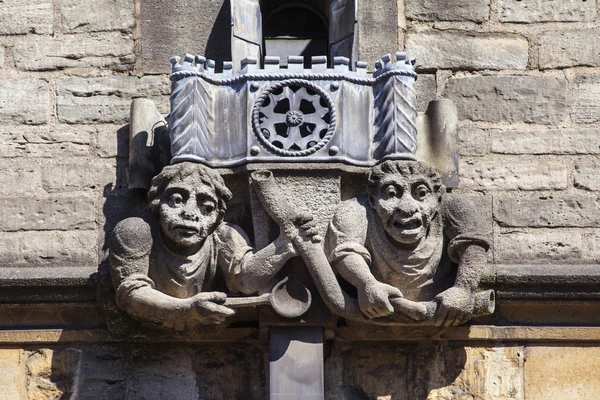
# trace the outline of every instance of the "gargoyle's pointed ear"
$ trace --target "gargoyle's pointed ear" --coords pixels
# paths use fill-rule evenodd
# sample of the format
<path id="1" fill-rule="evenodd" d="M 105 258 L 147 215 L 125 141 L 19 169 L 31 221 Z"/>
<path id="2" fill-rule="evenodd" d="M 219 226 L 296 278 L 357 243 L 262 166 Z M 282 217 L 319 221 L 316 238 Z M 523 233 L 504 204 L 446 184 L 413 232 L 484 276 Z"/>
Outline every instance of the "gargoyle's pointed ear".
<path id="1" fill-rule="evenodd" d="M 241 70 L 241 60 L 248 58 L 254 58 L 259 60 L 259 67 L 262 57 L 262 45 L 263 41 L 262 28 L 262 17 L 259 3 L 251 0 L 230 0 L 231 14 L 231 51 L 234 70 Z"/>
<path id="2" fill-rule="evenodd" d="M 170 152 L 167 137 L 168 133 L 166 120 L 159 112 L 154 102 L 143 98 L 133 99 L 130 110 L 129 159 L 129 188 L 134 189 L 150 189 L 152 178 L 159 172 L 163 165 L 156 165 L 168 162 L 168 154 L 161 154 Z M 156 153 L 163 155 L 156 158 Z"/>

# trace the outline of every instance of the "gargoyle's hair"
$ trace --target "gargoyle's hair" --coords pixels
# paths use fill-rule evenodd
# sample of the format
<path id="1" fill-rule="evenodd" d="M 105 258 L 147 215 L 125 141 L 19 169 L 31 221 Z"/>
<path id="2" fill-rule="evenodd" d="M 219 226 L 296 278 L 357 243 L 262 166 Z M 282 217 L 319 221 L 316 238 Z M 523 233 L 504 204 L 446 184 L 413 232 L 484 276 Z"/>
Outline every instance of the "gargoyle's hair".
<path id="1" fill-rule="evenodd" d="M 431 181 L 432 185 L 432 189 L 434 193 L 442 192 L 443 186 L 440 174 L 434 167 L 420 161 L 394 160 L 388 160 L 370 169 L 372 170 L 367 175 L 368 181 L 366 190 L 368 195 L 373 195 L 379 192 L 380 187 L 380 183 L 384 176 L 388 174 L 399 174 L 403 176 L 418 175 L 422 175 Z"/>
<path id="2" fill-rule="evenodd" d="M 232 193 L 226 186 L 220 174 L 204 165 L 190 162 L 184 162 L 164 167 L 162 171 L 152 179 L 151 187 L 148 193 L 148 209 L 157 217 L 161 199 L 169 183 L 175 180 L 182 180 L 190 176 L 197 176 L 200 180 L 214 191 L 218 201 L 218 205 L 219 221 L 223 217 L 227 208 L 227 203 L 232 197 Z"/>

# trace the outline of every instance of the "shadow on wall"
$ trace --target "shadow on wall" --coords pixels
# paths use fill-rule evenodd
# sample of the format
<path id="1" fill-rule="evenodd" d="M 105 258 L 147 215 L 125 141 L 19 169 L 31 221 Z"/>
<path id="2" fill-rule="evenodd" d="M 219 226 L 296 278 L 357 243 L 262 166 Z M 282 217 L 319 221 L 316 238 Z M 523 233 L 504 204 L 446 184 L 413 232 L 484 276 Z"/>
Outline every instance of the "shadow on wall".
<path id="1" fill-rule="evenodd" d="M 404 345 L 396 343 L 387 344 L 373 343 L 354 343 L 334 342 L 332 346 L 326 348 L 330 353 L 326 356 L 325 369 L 326 400 L 368 400 L 375 399 L 398 400 L 426 400 L 431 393 L 441 388 L 448 388 L 450 397 L 439 397 L 451 399 L 459 393 L 453 388 L 466 368 L 467 358 L 465 348 L 461 346 L 451 347 L 445 344 L 426 342 Z"/>
<path id="2" fill-rule="evenodd" d="M 166 399 L 207 400 L 261 400 L 269 397 L 266 392 L 268 364 L 268 348 L 262 344 L 197 345 L 175 344 L 149 344 L 87 345 L 80 348 L 63 346 L 26 351 L 26 398 L 33 399 L 121 400 L 162 400 Z"/>
<path id="3" fill-rule="evenodd" d="M 211 59 L 221 61 L 217 66 L 218 68 L 218 73 L 222 68 L 222 61 L 232 61 L 231 42 L 231 30 L 230 1 L 224 1 L 215 20 L 208 38 L 204 55 L 207 59 Z"/>

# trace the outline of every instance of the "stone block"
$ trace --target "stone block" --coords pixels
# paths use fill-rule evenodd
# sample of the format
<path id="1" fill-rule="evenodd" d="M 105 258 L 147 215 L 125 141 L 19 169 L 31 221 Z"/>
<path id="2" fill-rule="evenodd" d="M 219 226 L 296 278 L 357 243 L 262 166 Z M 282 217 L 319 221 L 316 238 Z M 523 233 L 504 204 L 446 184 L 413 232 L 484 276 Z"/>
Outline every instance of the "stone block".
<path id="1" fill-rule="evenodd" d="M 511 0 L 500 0 L 499 11 L 500 21 L 505 22 L 519 22 L 523 23 L 550 22 L 556 21 L 565 22 L 588 21 L 594 21 L 596 14 L 596 0 L 531 0 L 527 1 Z"/>
<path id="2" fill-rule="evenodd" d="M 425 367 L 419 380 L 423 382 L 427 390 L 422 398 L 441 400 L 451 400 L 462 398 L 504 400 L 523 398 L 523 386 L 522 382 L 524 351 L 522 346 L 466 347 L 451 345 L 436 345 L 436 353 L 423 351 L 423 355 L 428 356 L 421 368 Z"/>
<path id="3" fill-rule="evenodd" d="M 373 0 L 366 2 L 358 2 L 358 49 L 359 59 L 367 62 L 372 66 L 383 55 L 389 53 L 394 53 L 402 47 L 399 41 L 398 3 L 394 1 L 384 0 Z"/>
<path id="4" fill-rule="evenodd" d="M 528 60 L 528 42 L 523 36 L 512 34 L 490 33 L 450 32 L 426 31 L 427 32 L 411 33 L 406 36 L 405 48 L 407 53 L 416 57 L 416 68 L 428 70 L 437 69 L 470 70 L 492 69 L 496 70 L 511 69 L 515 70 L 527 68 Z"/>
<path id="5" fill-rule="evenodd" d="M 31 165 L 13 164 L 14 165 L 0 166 L 0 195 L 9 195 L 30 194 L 35 192 L 40 186 L 41 180 L 39 167 L 35 165 Z"/>
<path id="6" fill-rule="evenodd" d="M 106 33 L 95 36 L 73 35 L 66 35 L 58 37 L 29 35 L 17 40 L 13 50 L 16 67 L 21 70 L 32 71 L 61 69 L 74 67 L 83 68 L 98 67 L 124 71 L 132 69 L 135 58 L 133 50 L 134 42 L 131 36 L 118 33 Z"/>
<path id="7" fill-rule="evenodd" d="M 418 112 L 425 112 L 430 102 L 436 99 L 437 95 L 437 86 L 436 79 L 435 75 L 431 74 L 420 74 L 415 84 L 415 89 L 417 93 L 417 103 L 416 107 Z"/>
<path id="8" fill-rule="evenodd" d="M 58 89 L 57 103 L 58 117 L 61 122 L 90 124 L 91 123 L 125 123 L 128 119 L 131 99 L 135 97 L 147 97 L 157 100 L 160 109 L 168 111 L 168 96 L 170 92 L 170 85 L 167 77 L 149 76 L 139 78 L 128 76 L 112 76 L 110 77 L 88 78 L 67 77 L 58 79 L 57 83 Z"/>
<path id="9" fill-rule="evenodd" d="M 76 377 L 81 351 L 76 349 L 64 348 L 59 348 L 55 349 L 42 349 L 25 352 L 26 359 L 27 389 L 26 398 L 38 400 L 47 399 L 70 398 L 73 394 L 73 388 Z"/>
<path id="10" fill-rule="evenodd" d="M 494 153 L 505 154 L 554 154 L 558 155 L 573 154 L 600 154 L 600 136 L 598 128 L 593 128 L 587 129 L 556 129 L 536 131 L 498 130 L 491 131 L 491 150 Z"/>
<path id="11" fill-rule="evenodd" d="M 125 362 L 124 352 L 122 348 L 114 346 L 88 346 L 82 349 L 81 360 L 77 373 L 76 389 L 77 399 L 84 400 L 107 400 L 133 398 L 127 396 L 126 389 L 127 372 Z"/>
<path id="12" fill-rule="evenodd" d="M 34 125 L 47 123 L 49 119 L 50 105 L 50 96 L 48 84 L 42 80 L 28 79 L 5 79 L 0 81 L 0 123 L 7 124 L 27 124 Z"/>
<path id="13" fill-rule="evenodd" d="M 597 123 L 600 122 L 600 74 L 595 74 L 591 75 L 578 75 L 573 79 L 572 92 L 571 118 L 574 123 L 585 124 Z"/>
<path id="14" fill-rule="evenodd" d="M 166 2 L 162 0 L 146 0 L 141 3 L 141 29 L 142 69 L 145 74 L 170 73 L 171 66 L 168 60 L 174 55 L 187 53 L 204 55 L 208 58 L 223 61 L 231 60 L 231 21 L 229 1 L 200 0 L 191 2 L 187 0 L 173 0 Z"/>
<path id="15" fill-rule="evenodd" d="M 76 132 L 67 131 L 64 126 L 56 126 L 44 125 L 39 127 L 15 128 L 4 128 L 0 127 L 0 157 L 11 158 L 58 158 L 90 156 L 90 140 L 93 132 L 78 128 Z"/>
<path id="16" fill-rule="evenodd" d="M 50 193 L 57 192 L 68 192 L 84 190 L 93 190 L 102 191 L 107 185 L 114 187 L 116 180 L 116 166 L 106 162 L 77 162 L 72 160 L 65 163 L 53 164 L 47 164 L 42 167 L 42 185 L 45 190 Z"/>
<path id="17" fill-rule="evenodd" d="M 129 129 L 122 128 L 118 130 L 110 129 L 98 130 L 96 136 L 96 154 L 101 157 L 105 158 L 110 157 L 128 157 L 129 151 Z"/>
<path id="18" fill-rule="evenodd" d="M 0 384 L 1 392 L 0 397 L 4 400 L 22 400 L 22 395 L 23 387 L 22 381 L 23 381 L 21 361 L 21 349 L 0 349 L 0 372 Z"/>
<path id="19" fill-rule="evenodd" d="M 519 122 L 556 125 L 563 123 L 566 117 L 567 107 L 567 82 L 562 74 L 548 75 L 539 76 L 516 76 L 512 75 L 494 76 L 470 76 L 451 78 L 448 82 L 445 92 L 447 97 L 451 99 L 457 104 L 460 119 L 467 119 L 475 121 L 500 122 Z"/>
<path id="20" fill-rule="evenodd" d="M 89 32 L 119 30 L 119 31 L 130 32 L 135 26 L 135 6 L 134 2 L 127 0 L 60 0 L 60 11 L 63 29 L 68 33 L 81 32 Z"/>
<path id="21" fill-rule="evenodd" d="M 0 46 L 0 68 L 2 68 L 4 67 L 5 59 L 5 48 Z"/>
<path id="22" fill-rule="evenodd" d="M 192 351 L 182 346 L 175 348 L 149 348 L 145 346 L 132 353 L 127 363 L 130 367 L 127 385 L 127 397 L 134 399 L 159 400 L 167 398 L 197 400 L 199 399 L 195 373 L 192 369 Z"/>
<path id="23" fill-rule="evenodd" d="M 539 65 L 540 69 L 548 69 L 581 66 L 586 66 L 595 67 L 600 66 L 600 41 L 598 38 L 600 34 L 600 29 L 590 29 L 586 30 L 558 31 L 547 31 L 539 36 Z"/>
<path id="24" fill-rule="evenodd" d="M 96 228 L 96 203 L 93 199 L 83 196 L 76 196 L 66 197 L 57 197 L 42 198 L 30 197 L 8 197 L 0 198 L 0 207 L 3 211 L 0 215 L 0 231 L 53 230 L 90 230 Z"/>
<path id="25" fill-rule="evenodd" d="M 465 21 L 482 22 L 489 20 L 490 0 L 473 1 L 451 0 L 405 0 L 405 11 L 407 19 L 425 21 Z"/>
<path id="26" fill-rule="evenodd" d="M 564 399 L 575 400 L 584 400 L 600 398 L 600 380 L 598 380 L 598 372 L 600 368 L 600 348 L 596 346 L 571 345 L 567 346 L 537 345 L 529 345 L 526 349 L 526 358 L 524 373 L 525 399 L 530 400 Z"/>
<path id="27" fill-rule="evenodd" d="M 0 35 L 25 34 L 30 33 L 45 34 L 49 34 L 53 32 L 53 0 L 4 0 L 0 9 Z"/>
<path id="28" fill-rule="evenodd" d="M 582 239 L 581 231 L 571 229 L 557 230 L 537 229 L 531 232 L 523 231 L 496 232 L 494 239 L 494 261 L 497 263 L 515 263 L 530 264 L 554 262 L 569 260 L 580 260 L 583 258 Z"/>
<path id="29" fill-rule="evenodd" d="M 540 196 L 536 197 L 494 197 L 494 218 L 500 226 L 509 227 L 534 227 L 539 228 L 546 227 L 550 228 L 559 227 L 600 227 L 600 209 L 596 198 L 585 196 Z"/>
<path id="30" fill-rule="evenodd" d="M 482 156 L 488 154 L 490 151 L 490 134 L 487 130 L 471 126 L 461 125 L 458 130 L 459 138 L 459 154 L 466 156 Z"/>
<path id="31" fill-rule="evenodd" d="M 32 232 L 21 235 L 21 246 L 22 256 L 27 264 L 46 265 L 74 265 L 79 267 L 85 265 L 94 265 L 98 263 L 97 242 L 96 231 L 81 231 L 77 232 Z"/>
<path id="32" fill-rule="evenodd" d="M 19 237 L 17 233 L 2 233 L 0 236 L 0 263 L 6 265 L 15 263 L 21 260 L 20 243 Z"/>
<path id="33" fill-rule="evenodd" d="M 460 167 L 461 174 L 460 179 L 460 187 L 478 190 L 544 190 L 553 189 L 557 190 L 564 189 L 569 185 L 568 168 L 562 164 L 543 160 L 535 161 L 514 161 L 510 160 L 486 161 L 477 161 L 461 162 Z"/>
<path id="34" fill-rule="evenodd" d="M 575 164 L 574 183 L 574 187 L 582 189 L 592 191 L 600 191 L 600 163 L 592 161 L 583 161 Z"/>

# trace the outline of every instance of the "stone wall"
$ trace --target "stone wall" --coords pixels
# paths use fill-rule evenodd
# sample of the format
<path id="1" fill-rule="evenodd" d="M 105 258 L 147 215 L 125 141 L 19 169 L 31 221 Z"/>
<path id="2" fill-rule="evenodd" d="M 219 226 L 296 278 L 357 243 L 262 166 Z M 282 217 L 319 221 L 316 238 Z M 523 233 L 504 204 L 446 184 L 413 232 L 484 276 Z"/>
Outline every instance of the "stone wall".
<path id="1" fill-rule="evenodd" d="M 432 98 L 451 98 L 458 106 L 460 118 L 460 192 L 470 194 L 484 209 L 495 236 L 491 262 L 502 264 L 560 264 L 582 266 L 600 262 L 600 209 L 596 200 L 600 184 L 600 19 L 597 0 L 487 0 L 470 1 L 448 0 L 361 1 L 360 57 L 369 60 L 402 47 L 417 59 L 420 112 Z M 130 100 L 135 97 L 154 98 L 162 112 L 168 112 L 169 80 L 160 64 L 168 68 L 169 47 L 152 41 L 168 27 L 175 30 L 168 37 L 195 43 L 174 43 L 174 51 L 218 53 L 219 41 L 194 20 L 222 20 L 222 1 L 202 1 L 212 7 L 198 7 L 199 16 L 173 5 L 189 3 L 183 0 L 169 2 L 171 13 L 164 13 L 159 2 L 147 0 L 4 0 L 0 9 L 0 278 L 2 282 L 27 276 L 81 278 L 92 276 L 105 254 L 104 240 L 116 222 L 140 211 L 138 199 L 127 192 L 128 117 Z M 482 342 L 424 342 L 420 344 L 353 344 L 342 340 L 327 344 L 328 399 L 587 399 L 598 396 L 598 347 L 585 344 L 599 342 L 568 331 L 563 342 L 528 342 L 525 337 L 508 345 L 493 338 Z M 0 399 L 47 399 L 75 393 L 81 398 L 156 398 L 164 381 L 171 390 L 188 390 L 170 398 L 259 399 L 265 398 L 265 342 L 209 348 L 196 344 L 180 345 L 62 342 L 58 340 L 39 345 L 33 337 L 0 342 Z M 10 303 L 0 309 L 0 327 L 44 326 L 45 314 L 34 307 Z M 86 316 L 54 307 L 52 321 L 88 321 L 95 325 L 102 317 L 90 297 L 84 308 Z M 176 26 L 166 23 L 183 15 L 188 16 Z M 151 382 L 157 390 L 141 392 Z M 551 314 L 552 306 L 540 309 Z"/>

